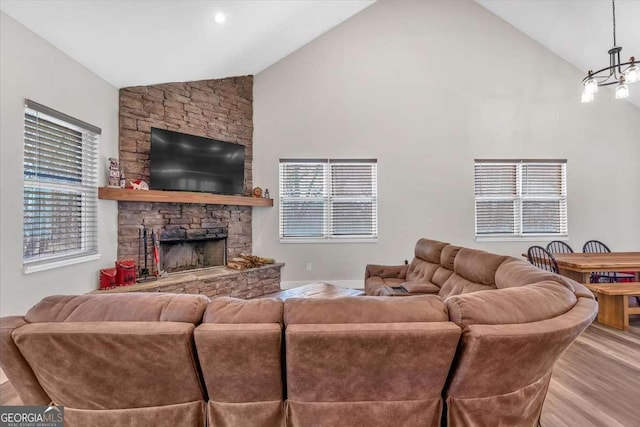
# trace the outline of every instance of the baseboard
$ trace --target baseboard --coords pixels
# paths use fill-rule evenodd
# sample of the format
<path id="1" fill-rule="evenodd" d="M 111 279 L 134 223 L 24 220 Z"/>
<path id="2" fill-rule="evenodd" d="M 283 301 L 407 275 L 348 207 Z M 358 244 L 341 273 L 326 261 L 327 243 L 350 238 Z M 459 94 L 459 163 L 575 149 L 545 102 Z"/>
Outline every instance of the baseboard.
<path id="1" fill-rule="evenodd" d="M 329 283 L 343 288 L 360 289 L 364 288 L 364 280 L 306 280 L 304 281 L 281 281 L 281 289 L 289 289 L 314 283 L 320 282 Z"/>

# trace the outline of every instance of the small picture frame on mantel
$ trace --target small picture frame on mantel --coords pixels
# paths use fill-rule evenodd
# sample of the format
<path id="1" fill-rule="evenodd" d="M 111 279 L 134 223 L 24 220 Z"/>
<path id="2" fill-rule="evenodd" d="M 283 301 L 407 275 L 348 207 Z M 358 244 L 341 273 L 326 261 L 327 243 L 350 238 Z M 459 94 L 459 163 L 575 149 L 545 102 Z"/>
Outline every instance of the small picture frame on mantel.
<path id="1" fill-rule="evenodd" d="M 110 187 L 120 188 L 120 182 L 121 176 L 119 159 L 111 157 L 108 160 L 108 173 L 107 180 L 108 178 L 107 186 Z"/>

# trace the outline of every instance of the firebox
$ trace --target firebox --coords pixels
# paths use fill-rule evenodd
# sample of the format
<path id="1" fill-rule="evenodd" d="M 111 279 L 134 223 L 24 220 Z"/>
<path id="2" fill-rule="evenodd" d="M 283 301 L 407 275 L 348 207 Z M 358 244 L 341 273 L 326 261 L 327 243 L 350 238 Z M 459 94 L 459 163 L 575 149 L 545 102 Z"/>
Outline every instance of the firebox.
<path id="1" fill-rule="evenodd" d="M 226 265 L 227 257 L 227 230 L 222 227 L 203 230 L 165 229 L 160 232 L 160 259 L 161 269 L 169 273 L 202 268 Z"/>

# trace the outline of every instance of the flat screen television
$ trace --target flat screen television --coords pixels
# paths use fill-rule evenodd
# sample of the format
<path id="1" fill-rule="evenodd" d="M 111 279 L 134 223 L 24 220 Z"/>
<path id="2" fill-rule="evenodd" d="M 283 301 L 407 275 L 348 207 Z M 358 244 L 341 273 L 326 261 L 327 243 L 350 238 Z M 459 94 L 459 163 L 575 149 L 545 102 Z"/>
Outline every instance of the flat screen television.
<path id="1" fill-rule="evenodd" d="M 219 194 L 244 194 L 244 171 L 245 145 L 236 144 L 167 130 L 152 128 L 151 133 L 150 166 L 150 188 L 158 190 L 170 190 L 203 192 Z"/>

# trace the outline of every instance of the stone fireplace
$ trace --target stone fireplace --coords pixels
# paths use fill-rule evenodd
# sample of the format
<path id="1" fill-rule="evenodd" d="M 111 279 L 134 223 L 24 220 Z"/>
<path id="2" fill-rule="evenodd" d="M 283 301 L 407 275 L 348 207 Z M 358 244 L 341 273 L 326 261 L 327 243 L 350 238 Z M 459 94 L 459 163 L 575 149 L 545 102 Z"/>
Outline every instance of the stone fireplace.
<path id="1" fill-rule="evenodd" d="M 182 229 L 162 229 L 159 234 L 161 270 L 170 273 L 201 268 L 213 267 L 226 265 L 228 233 L 224 227 L 203 229 L 200 233 L 187 237 L 186 230 Z"/>
<path id="2" fill-rule="evenodd" d="M 121 166 L 128 182 L 135 179 L 149 180 L 150 131 L 152 127 L 180 132 L 245 145 L 245 193 L 250 194 L 252 186 L 252 97 L 253 79 L 251 75 L 231 78 L 124 88 L 120 90 L 120 117 L 119 150 Z M 220 265 L 241 253 L 251 253 L 251 208 L 246 206 L 215 205 L 171 203 L 119 202 L 118 258 L 137 258 L 138 248 L 137 236 L 139 228 L 143 226 L 154 229 L 161 239 L 181 239 L 185 242 L 161 242 L 161 260 L 169 254 L 168 270 L 180 271 L 194 265 L 214 263 Z M 218 254 L 216 260 L 208 259 L 212 253 Z M 224 259 L 220 259 L 219 252 L 224 252 Z M 216 239 L 227 239 L 217 243 Z M 225 236 L 214 236 L 221 233 Z"/>
<path id="3" fill-rule="evenodd" d="M 161 268 L 173 274 L 156 281 L 114 289 L 113 292 L 153 292 L 198 293 L 211 297 L 222 296 L 249 298 L 280 290 L 280 270 L 284 264 L 275 264 L 245 271 L 237 271 L 224 268 L 206 269 L 211 266 L 225 265 L 227 260 L 244 253 L 252 254 L 252 241 L 251 206 L 190 203 L 178 203 L 167 200 L 160 202 L 118 201 L 118 259 L 138 259 L 139 247 L 138 233 L 142 226 L 152 229 L 159 239 Z M 136 178 L 149 182 L 151 128 L 165 129 L 245 145 L 245 195 L 250 195 L 252 187 L 253 76 L 240 76 L 231 78 L 124 88 L 120 89 L 119 110 L 119 154 L 120 164 L 128 183 Z"/>

